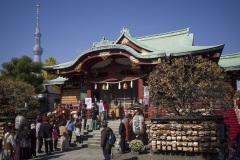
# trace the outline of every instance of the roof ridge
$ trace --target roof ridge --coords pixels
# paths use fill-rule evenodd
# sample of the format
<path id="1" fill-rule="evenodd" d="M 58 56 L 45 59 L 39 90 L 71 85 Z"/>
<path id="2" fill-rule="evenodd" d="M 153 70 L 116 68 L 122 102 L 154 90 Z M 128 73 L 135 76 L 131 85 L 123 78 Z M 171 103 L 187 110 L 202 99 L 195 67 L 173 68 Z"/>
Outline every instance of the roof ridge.
<path id="1" fill-rule="evenodd" d="M 221 58 L 225 58 L 236 57 L 240 57 L 240 52 L 236 53 L 226 54 L 222 54 L 221 57 Z"/>
<path id="2" fill-rule="evenodd" d="M 157 34 L 145 36 L 140 37 L 136 37 L 135 39 L 142 40 L 153 39 L 151 38 L 165 37 L 174 36 L 182 34 L 187 34 L 185 33 L 189 34 L 190 32 L 190 27 L 187 28 L 174 31 L 168 32 Z"/>

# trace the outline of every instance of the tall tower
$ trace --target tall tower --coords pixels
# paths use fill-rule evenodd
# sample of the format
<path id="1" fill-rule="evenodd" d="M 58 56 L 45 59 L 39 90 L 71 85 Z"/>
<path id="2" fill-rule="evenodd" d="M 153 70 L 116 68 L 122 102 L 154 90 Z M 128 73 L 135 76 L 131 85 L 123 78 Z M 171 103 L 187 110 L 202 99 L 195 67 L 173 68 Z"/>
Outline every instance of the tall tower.
<path id="1" fill-rule="evenodd" d="M 35 46 L 33 47 L 33 51 L 35 56 L 34 57 L 34 62 L 41 62 L 41 56 L 43 52 L 43 48 L 41 48 L 41 36 L 39 24 L 39 13 L 40 5 L 37 5 L 37 23 L 35 35 Z"/>

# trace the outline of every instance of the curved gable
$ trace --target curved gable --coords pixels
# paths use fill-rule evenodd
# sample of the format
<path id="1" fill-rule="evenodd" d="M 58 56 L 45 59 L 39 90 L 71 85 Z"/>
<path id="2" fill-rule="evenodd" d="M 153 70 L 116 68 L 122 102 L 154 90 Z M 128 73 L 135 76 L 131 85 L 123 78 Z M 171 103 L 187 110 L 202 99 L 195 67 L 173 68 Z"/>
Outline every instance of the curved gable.
<path id="1" fill-rule="evenodd" d="M 138 52 L 141 53 L 146 53 L 155 51 L 155 49 L 149 47 L 142 44 L 135 39 L 131 36 L 129 31 L 128 29 L 124 27 L 121 32 L 121 34 L 117 39 L 115 42 L 115 44 L 120 44 L 128 46 L 132 48 Z"/>

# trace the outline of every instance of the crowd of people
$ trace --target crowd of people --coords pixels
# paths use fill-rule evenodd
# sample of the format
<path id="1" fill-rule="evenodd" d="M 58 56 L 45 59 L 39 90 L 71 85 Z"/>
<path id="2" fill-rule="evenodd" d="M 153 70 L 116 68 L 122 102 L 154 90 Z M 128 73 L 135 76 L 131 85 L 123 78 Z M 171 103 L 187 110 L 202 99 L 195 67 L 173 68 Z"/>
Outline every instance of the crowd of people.
<path id="1" fill-rule="evenodd" d="M 65 151 L 71 146 L 72 142 L 72 136 L 75 135 L 76 137 L 75 145 L 82 143 L 82 139 L 81 134 L 82 129 L 88 129 L 87 122 L 87 106 L 83 103 L 80 110 L 82 111 L 70 116 L 69 120 L 63 119 L 59 122 L 50 122 L 50 119 L 47 117 L 42 117 L 38 116 L 36 120 L 36 125 L 34 122 L 29 126 L 26 125 L 24 116 L 18 116 L 15 121 L 16 134 L 14 135 L 9 131 L 13 131 L 12 130 L 11 126 L 6 125 L 5 128 L 4 136 L 2 139 L 2 159 L 5 160 L 19 160 L 30 159 L 35 157 L 39 154 L 44 153 L 42 149 L 44 143 L 45 151 L 45 155 L 50 155 L 54 150 L 58 150 Z M 101 134 L 101 146 L 103 154 L 106 160 L 110 160 L 111 150 L 113 145 L 108 143 L 108 132 L 113 130 L 107 125 L 107 115 L 105 115 L 109 107 L 100 101 L 100 103 L 93 103 L 90 111 L 92 120 L 91 127 L 93 131 L 101 128 L 99 127 L 103 127 Z M 240 160 L 240 131 L 234 140 L 229 144 L 224 149 L 228 148 L 227 152 L 218 152 L 223 155 L 218 157 L 221 159 L 226 160 Z M 122 119 L 120 119 L 119 129 L 118 136 L 118 142 L 120 154 L 124 154 L 126 151 L 126 129 Z M 136 111 L 136 116 L 138 113 Z"/>
<path id="2" fill-rule="evenodd" d="M 36 123 L 33 123 L 28 126 L 23 116 L 18 116 L 15 121 L 16 124 L 15 127 L 7 125 L 5 127 L 4 136 L 2 139 L 2 148 L 3 150 L 2 159 L 10 159 L 19 160 L 30 159 L 35 157 L 39 154 L 44 153 L 42 149 L 44 144 L 45 150 L 45 154 L 50 155 L 55 150 L 59 150 L 64 151 L 71 147 L 72 141 L 72 136 L 76 134 L 76 139 L 75 144 L 79 144 L 82 143 L 82 138 L 81 133 L 82 129 L 88 129 L 87 120 L 87 104 L 81 104 L 81 110 L 76 114 L 70 116 L 69 120 L 63 119 L 57 122 L 50 122 L 49 116 L 44 117 L 38 116 L 36 119 Z M 94 130 L 99 129 L 103 121 L 108 118 L 104 118 L 102 113 L 103 109 L 98 107 L 97 103 L 93 103 L 90 111 L 91 113 L 92 123 L 91 128 Z M 16 129 L 16 135 L 12 134 L 11 131 Z M 57 147 L 60 142 L 59 148 Z M 108 109 L 105 107 L 106 111 Z"/>

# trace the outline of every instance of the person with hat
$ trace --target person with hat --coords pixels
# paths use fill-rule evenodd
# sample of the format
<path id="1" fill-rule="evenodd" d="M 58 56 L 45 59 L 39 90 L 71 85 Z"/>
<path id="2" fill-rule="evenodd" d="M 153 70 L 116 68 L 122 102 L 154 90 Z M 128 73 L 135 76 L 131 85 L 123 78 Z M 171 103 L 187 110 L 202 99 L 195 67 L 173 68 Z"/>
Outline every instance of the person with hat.
<path id="1" fill-rule="evenodd" d="M 37 140 L 36 135 L 36 127 L 34 123 L 32 123 L 31 126 L 29 133 L 30 141 L 31 145 L 30 150 L 30 157 L 34 157 L 32 158 L 36 157 L 36 138 Z"/>

